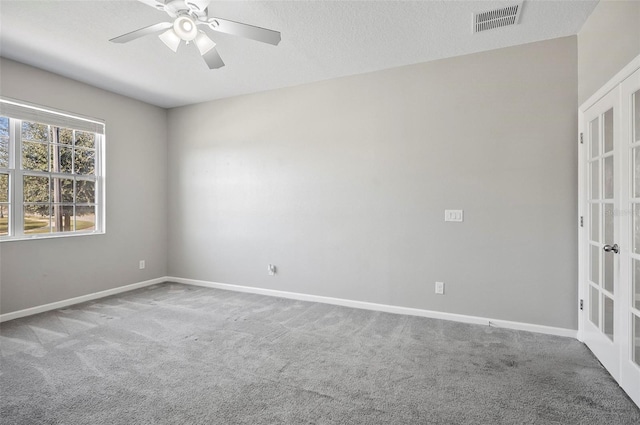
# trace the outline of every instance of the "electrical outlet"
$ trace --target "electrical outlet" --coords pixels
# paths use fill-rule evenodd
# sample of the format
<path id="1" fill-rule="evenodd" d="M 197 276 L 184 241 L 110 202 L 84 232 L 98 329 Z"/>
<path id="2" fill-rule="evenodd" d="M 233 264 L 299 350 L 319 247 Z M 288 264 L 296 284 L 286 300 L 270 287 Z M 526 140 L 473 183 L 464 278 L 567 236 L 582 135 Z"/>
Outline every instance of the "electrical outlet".
<path id="1" fill-rule="evenodd" d="M 276 266 L 272 264 L 269 264 L 268 267 L 268 274 L 272 276 L 276 274 Z"/>
<path id="2" fill-rule="evenodd" d="M 450 222 L 463 222 L 463 210 L 445 210 L 445 221 Z"/>
<path id="3" fill-rule="evenodd" d="M 443 295 L 444 293 L 444 282 L 435 282 L 435 293 Z"/>
<path id="4" fill-rule="evenodd" d="M 146 260 L 140 260 L 139 263 L 139 268 L 140 270 L 145 269 L 146 266 L 145 261 Z"/>

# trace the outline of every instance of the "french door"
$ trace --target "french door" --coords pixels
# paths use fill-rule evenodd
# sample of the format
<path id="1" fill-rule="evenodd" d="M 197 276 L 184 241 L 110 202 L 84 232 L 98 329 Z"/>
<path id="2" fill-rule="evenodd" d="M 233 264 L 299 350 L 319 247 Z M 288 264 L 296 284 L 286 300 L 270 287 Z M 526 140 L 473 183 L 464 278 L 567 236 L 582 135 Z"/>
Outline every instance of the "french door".
<path id="1" fill-rule="evenodd" d="M 580 292 L 581 296 L 580 337 L 639 407 L 640 405 L 640 68 L 640 56 L 609 85 L 610 89 L 581 108 L 580 191 L 581 228 L 580 241 Z"/>

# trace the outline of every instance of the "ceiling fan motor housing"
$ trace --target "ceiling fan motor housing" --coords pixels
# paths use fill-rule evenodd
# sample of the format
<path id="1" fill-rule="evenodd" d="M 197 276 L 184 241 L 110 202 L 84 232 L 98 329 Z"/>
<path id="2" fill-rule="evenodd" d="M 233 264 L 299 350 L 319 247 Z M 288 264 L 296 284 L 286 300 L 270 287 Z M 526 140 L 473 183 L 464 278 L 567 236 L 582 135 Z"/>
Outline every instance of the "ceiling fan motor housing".
<path id="1" fill-rule="evenodd" d="M 163 9 L 170 17 L 175 18 L 187 14 L 192 16 L 195 20 L 206 19 L 207 15 L 206 7 L 204 8 L 201 7 L 197 1 L 172 0 L 164 5 Z"/>

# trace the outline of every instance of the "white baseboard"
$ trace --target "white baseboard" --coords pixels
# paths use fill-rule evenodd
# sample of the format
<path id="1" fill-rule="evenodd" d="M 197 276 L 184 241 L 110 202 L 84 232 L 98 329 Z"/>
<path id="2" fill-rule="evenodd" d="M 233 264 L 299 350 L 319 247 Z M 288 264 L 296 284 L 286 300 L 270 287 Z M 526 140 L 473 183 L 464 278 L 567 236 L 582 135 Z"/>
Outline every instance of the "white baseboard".
<path id="1" fill-rule="evenodd" d="M 101 298 L 164 282 L 173 282 L 197 286 L 292 299 L 311 302 L 315 302 L 390 313 L 416 316 L 503 328 L 527 331 L 573 338 L 577 338 L 577 330 L 488 318 L 451 313 L 359 301 L 299 293 L 229 284 L 175 277 L 162 277 L 128 285 L 43 305 L 4 314 L 0 314 L 0 323 L 7 321 Z"/>
<path id="2" fill-rule="evenodd" d="M 115 288 L 89 294 L 81 296 L 21 310 L 4 314 L 0 314 L 0 323 L 11 320 L 44 312 L 60 308 L 117 294 L 148 286 L 168 281 L 170 279 L 166 277 L 162 277 Z"/>
<path id="3" fill-rule="evenodd" d="M 527 331 L 573 338 L 577 338 L 577 330 L 496 319 L 419 309 L 343 299 L 283 291 L 198 280 L 174 277 L 167 277 L 166 281 L 212 288 L 299 300 L 336 305 L 355 308 L 431 318 L 474 324 L 486 325 L 493 327 Z"/>

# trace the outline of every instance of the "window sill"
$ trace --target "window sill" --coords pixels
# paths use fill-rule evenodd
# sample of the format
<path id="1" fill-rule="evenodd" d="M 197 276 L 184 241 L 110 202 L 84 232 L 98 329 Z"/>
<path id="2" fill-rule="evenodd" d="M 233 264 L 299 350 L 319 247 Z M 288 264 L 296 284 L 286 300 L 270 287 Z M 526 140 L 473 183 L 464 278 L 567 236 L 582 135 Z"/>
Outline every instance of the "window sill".
<path id="1" fill-rule="evenodd" d="M 69 238 L 102 235 L 106 233 L 105 231 L 96 231 L 92 232 L 81 233 L 65 234 L 57 234 L 35 235 L 27 235 L 11 237 L 0 237 L 0 243 L 19 241 L 27 241 L 47 239 Z"/>

